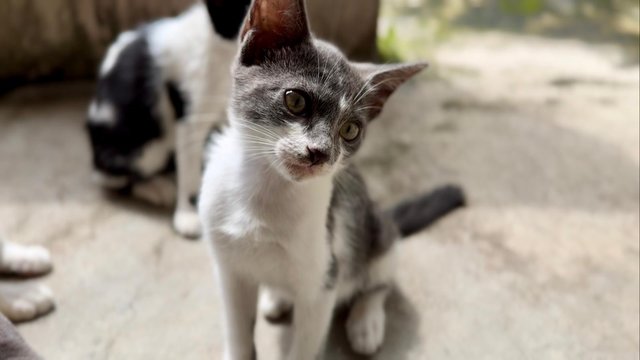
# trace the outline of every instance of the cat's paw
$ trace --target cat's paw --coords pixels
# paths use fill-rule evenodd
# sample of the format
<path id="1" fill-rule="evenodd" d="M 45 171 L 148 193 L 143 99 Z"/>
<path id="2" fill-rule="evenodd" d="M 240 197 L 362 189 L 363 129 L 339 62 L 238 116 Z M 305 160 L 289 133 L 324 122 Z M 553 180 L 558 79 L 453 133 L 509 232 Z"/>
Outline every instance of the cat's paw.
<path id="1" fill-rule="evenodd" d="M 35 276 L 47 273 L 53 268 L 49 251 L 44 247 L 36 245 L 25 245 L 4 241 L 0 241 L 0 273 L 21 276 Z"/>
<path id="2" fill-rule="evenodd" d="M 53 294 L 49 288 L 43 285 L 37 284 L 12 282 L 10 283 L 4 283 L 0 284 L 0 312 L 12 321 L 17 322 L 29 321 L 46 314 L 53 310 L 54 306 L 54 299 Z"/>
<path id="3" fill-rule="evenodd" d="M 193 211 L 177 210 L 174 214 L 173 223 L 175 231 L 179 234 L 187 238 L 193 238 L 191 239 L 199 238 L 201 234 L 201 225 L 199 217 L 197 212 Z"/>
<path id="4" fill-rule="evenodd" d="M 161 177 L 157 178 L 154 178 L 147 181 L 134 184 L 132 190 L 133 196 L 144 201 L 156 206 L 169 208 L 175 204 L 176 196 L 176 187 L 172 180 Z"/>
<path id="5" fill-rule="evenodd" d="M 264 315 L 267 321 L 273 324 L 288 324 L 292 322 L 293 316 L 293 304 L 270 290 L 266 290 L 260 298 L 259 306 L 260 310 Z"/>
<path id="6" fill-rule="evenodd" d="M 346 325 L 347 333 L 352 349 L 359 354 L 368 355 L 374 354 L 381 346 L 383 342 L 385 333 L 385 313 L 383 307 L 373 306 L 354 306 L 351 311 Z"/>

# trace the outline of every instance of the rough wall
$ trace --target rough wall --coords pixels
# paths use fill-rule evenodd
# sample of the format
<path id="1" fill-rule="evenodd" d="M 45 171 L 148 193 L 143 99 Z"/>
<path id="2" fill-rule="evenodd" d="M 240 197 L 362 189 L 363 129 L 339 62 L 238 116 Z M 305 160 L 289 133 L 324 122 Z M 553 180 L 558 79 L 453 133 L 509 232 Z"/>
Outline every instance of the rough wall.
<path id="1" fill-rule="evenodd" d="M 355 60 L 369 60 L 377 58 L 376 40 L 377 22 L 379 11 L 379 0 L 307 0 L 309 19 L 313 32 L 319 37 L 334 43 L 344 51 L 351 58 Z"/>
<path id="2" fill-rule="evenodd" d="M 0 79 L 7 81 L 16 81 L 52 77 L 57 78 L 86 76 L 94 73 L 97 63 L 105 48 L 121 30 L 135 26 L 146 20 L 178 13 L 191 4 L 194 0 L 3 0 L 0 3 Z"/>
<path id="3" fill-rule="evenodd" d="M 36 79 L 57 79 L 87 77 L 93 76 L 98 62 L 108 45 L 119 32 L 151 19 L 176 14 L 192 4 L 193 0 L 0 0 L 0 90 L 14 84 Z M 375 53 L 375 37 L 379 0 L 308 0 L 311 23 L 315 33 L 324 38 L 334 41 L 350 55 L 358 59 L 372 58 Z"/>

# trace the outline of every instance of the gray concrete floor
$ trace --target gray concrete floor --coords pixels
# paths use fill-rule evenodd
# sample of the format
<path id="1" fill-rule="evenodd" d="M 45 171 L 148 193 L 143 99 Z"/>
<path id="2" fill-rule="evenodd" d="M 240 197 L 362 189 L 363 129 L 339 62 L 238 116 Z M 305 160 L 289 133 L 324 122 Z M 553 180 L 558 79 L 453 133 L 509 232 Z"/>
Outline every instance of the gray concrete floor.
<path id="1" fill-rule="evenodd" d="M 436 50 L 432 72 L 399 91 L 379 122 L 373 126 L 359 160 L 375 198 L 385 205 L 445 182 L 460 182 L 468 192 L 469 206 L 400 245 L 397 291 L 388 303 L 389 317 L 386 345 L 374 359 L 402 360 L 429 359 L 639 359 L 639 65 L 625 65 L 616 48 L 571 41 L 489 34 L 458 38 Z M 181 239 L 171 232 L 169 212 L 105 196 L 90 183 L 89 152 L 83 130 L 84 113 L 91 88 L 85 85 L 51 85 L 20 90 L 0 99 L 0 230 L 12 241 L 43 244 L 52 249 L 56 271 L 42 280 L 51 285 L 57 296 L 57 310 L 39 321 L 18 326 L 21 333 L 46 359 L 220 359 L 219 305 L 214 288 L 205 245 Z M 258 323 L 259 359 L 277 359 L 280 339 L 286 339 L 287 329 Z M 327 359 L 351 359 L 339 315 L 330 339 Z"/>

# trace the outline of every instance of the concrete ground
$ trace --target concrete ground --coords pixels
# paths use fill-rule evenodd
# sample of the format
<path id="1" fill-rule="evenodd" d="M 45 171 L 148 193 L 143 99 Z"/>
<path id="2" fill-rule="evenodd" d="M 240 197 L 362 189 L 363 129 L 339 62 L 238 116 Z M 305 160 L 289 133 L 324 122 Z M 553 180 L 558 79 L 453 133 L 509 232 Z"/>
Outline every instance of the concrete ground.
<path id="1" fill-rule="evenodd" d="M 639 359 L 639 65 L 625 64 L 617 48 L 572 41 L 494 34 L 458 38 L 435 51 L 432 72 L 402 89 L 372 129 L 358 160 L 368 179 L 372 193 L 384 206 L 447 181 L 461 183 L 468 193 L 469 206 L 401 244 L 397 291 L 389 301 L 386 345 L 374 359 L 401 360 L 426 359 Z M 13 241 L 43 244 L 52 250 L 56 271 L 44 279 L 57 294 L 57 311 L 40 320 L 19 326 L 19 330 L 33 347 L 47 359 L 221 359 L 220 312 L 204 244 L 180 239 L 170 230 L 170 212 L 103 195 L 90 181 L 89 153 L 82 123 L 91 86 L 72 84 L 26 88 L 0 98 L 0 231 Z M 258 323 L 259 359 L 278 359 L 279 340 L 286 339 L 286 329 Z M 340 314 L 331 334 L 327 359 L 358 359 L 347 350 Z"/>

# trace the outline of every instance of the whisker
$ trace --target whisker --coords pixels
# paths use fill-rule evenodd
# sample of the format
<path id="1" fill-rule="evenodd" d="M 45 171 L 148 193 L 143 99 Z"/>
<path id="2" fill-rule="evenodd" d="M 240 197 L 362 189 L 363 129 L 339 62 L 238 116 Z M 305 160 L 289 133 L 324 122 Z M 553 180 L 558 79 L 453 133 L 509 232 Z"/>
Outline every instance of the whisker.
<path id="1" fill-rule="evenodd" d="M 316 53 L 317 67 L 317 73 L 316 78 L 319 83 L 321 81 L 320 74 L 320 57 L 319 53 Z"/>
<path id="2" fill-rule="evenodd" d="M 404 79 L 400 77 L 394 77 L 392 78 L 388 78 L 378 83 L 374 86 L 368 89 L 363 93 L 355 100 L 354 99 L 353 103 L 356 104 L 370 93 L 376 90 L 380 87 L 385 83 L 391 81 Z"/>
<path id="3" fill-rule="evenodd" d="M 383 108 L 383 106 L 366 106 L 362 107 L 355 109 L 355 112 L 359 112 L 372 109 L 374 110 L 378 110 Z"/>
<path id="4" fill-rule="evenodd" d="M 274 131 L 263 125 L 252 123 L 247 122 L 243 121 L 238 121 L 237 123 L 247 128 L 259 129 L 264 131 L 265 132 L 273 135 L 277 135 Z"/>
<path id="5" fill-rule="evenodd" d="M 257 127 L 253 125 L 251 125 L 244 123 L 238 123 L 239 126 L 243 128 L 251 131 L 257 134 L 258 135 L 252 134 L 245 134 L 249 136 L 263 137 L 274 141 L 278 139 L 278 135 L 272 131 L 266 128 Z M 261 136 L 256 136 L 259 135 Z"/>

